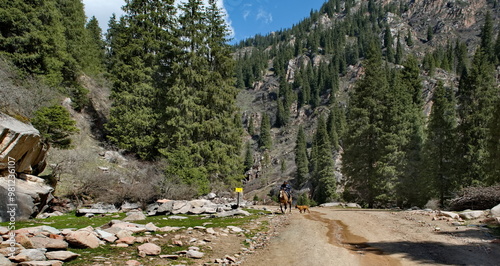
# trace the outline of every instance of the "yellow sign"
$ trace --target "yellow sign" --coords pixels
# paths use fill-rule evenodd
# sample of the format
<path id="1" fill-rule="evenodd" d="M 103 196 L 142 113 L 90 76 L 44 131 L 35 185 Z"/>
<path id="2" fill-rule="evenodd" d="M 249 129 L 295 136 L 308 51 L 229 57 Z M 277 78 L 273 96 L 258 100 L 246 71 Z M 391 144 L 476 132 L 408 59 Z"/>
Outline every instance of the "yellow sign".
<path id="1" fill-rule="evenodd" d="M 235 192 L 243 192 L 243 188 L 235 188 Z"/>

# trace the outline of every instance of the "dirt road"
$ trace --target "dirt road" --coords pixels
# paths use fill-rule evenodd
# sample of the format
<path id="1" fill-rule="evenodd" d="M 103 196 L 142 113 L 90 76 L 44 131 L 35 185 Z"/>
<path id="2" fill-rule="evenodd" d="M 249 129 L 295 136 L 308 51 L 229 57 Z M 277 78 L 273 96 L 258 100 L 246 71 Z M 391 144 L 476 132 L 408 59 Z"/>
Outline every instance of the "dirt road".
<path id="1" fill-rule="evenodd" d="M 450 221 L 432 219 L 433 216 L 422 212 L 394 212 L 379 210 L 359 210 L 327 208 L 313 208 L 310 214 L 299 214 L 297 210 L 290 214 L 282 216 L 287 225 L 281 228 L 276 236 L 271 239 L 269 245 L 244 259 L 242 265 L 248 266 L 279 265 L 298 265 L 302 266 L 311 265 L 317 266 L 330 265 L 353 265 L 370 266 L 385 265 L 389 266 L 402 265 L 500 265 L 500 244 L 496 243 L 495 238 L 486 228 L 477 225 L 479 221 L 473 221 L 469 226 L 455 225 Z"/>

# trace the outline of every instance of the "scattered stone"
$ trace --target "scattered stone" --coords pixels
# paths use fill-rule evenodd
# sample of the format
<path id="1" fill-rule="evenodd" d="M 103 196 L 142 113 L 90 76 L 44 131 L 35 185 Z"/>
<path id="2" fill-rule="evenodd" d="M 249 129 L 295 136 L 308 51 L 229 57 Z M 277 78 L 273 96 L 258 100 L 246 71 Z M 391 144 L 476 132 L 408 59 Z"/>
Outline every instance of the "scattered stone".
<path id="1" fill-rule="evenodd" d="M 186 256 L 190 258 L 199 259 L 203 258 L 204 254 L 204 253 L 194 250 L 189 250 L 186 252 Z"/>
<path id="2" fill-rule="evenodd" d="M 132 237 L 133 234 L 132 231 L 126 230 L 120 230 L 117 234 L 116 232 L 116 237 L 119 239 L 123 239 L 128 237 Z"/>
<path id="3" fill-rule="evenodd" d="M 6 227 L 0 226 L 0 235 L 4 235 L 9 233 L 10 230 Z"/>
<path id="4" fill-rule="evenodd" d="M 359 204 L 355 203 L 347 203 L 345 206 L 348 208 L 357 208 L 361 209 L 361 206 Z"/>
<path id="5" fill-rule="evenodd" d="M 100 244 L 100 242 L 96 235 L 92 232 L 90 232 L 86 230 L 77 230 L 79 231 L 72 232 L 67 235 L 66 235 L 65 239 L 69 244 L 78 248 L 97 248 Z"/>
<path id="6" fill-rule="evenodd" d="M 325 203 L 318 205 L 321 207 L 345 207 L 345 204 L 340 202 L 331 202 L 329 203 Z"/>
<path id="7" fill-rule="evenodd" d="M 160 228 L 158 227 L 152 223 L 151 222 L 147 224 L 146 223 L 145 228 L 149 231 L 156 231 Z"/>
<path id="8" fill-rule="evenodd" d="M 21 252 L 15 256 L 13 257 L 9 257 L 10 260 L 16 262 L 36 261 L 41 261 L 46 260 L 46 258 L 44 254 L 46 250 L 42 249 L 24 249 L 26 250 L 21 250 Z"/>
<path id="9" fill-rule="evenodd" d="M 127 217 L 124 218 L 123 221 L 132 221 L 145 220 L 146 218 L 146 216 L 141 212 L 143 211 L 132 211 L 127 213 Z"/>
<path id="10" fill-rule="evenodd" d="M 491 215 L 494 217 L 500 217 L 500 204 L 497 205 L 491 209 Z"/>
<path id="11" fill-rule="evenodd" d="M 33 249 L 34 247 L 34 246 L 30 238 L 25 234 L 17 234 L 15 237 L 16 242 L 23 246 L 24 247 L 28 249 Z"/>
<path id="12" fill-rule="evenodd" d="M 97 236 L 103 240 L 108 241 L 106 242 L 112 243 L 118 239 L 114 234 L 107 232 L 103 230 L 97 229 L 95 229 L 95 234 L 96 232 Z"/>
<path id="13" fill-rule="evenodd" d="M 182 227 L 178 227 L 164 226 L 166 227 L 162 227 L 157 230 L 157 231 L 164 232 L 169 232 L 176 231 L 182 229 Z"/>
<path id="14" fill-rule="evenodd" d="M 216 235 L 216 231 L 212 228 L 210 227 L 211 228 L 206 228 L 206 233 L 214 235 L 215 233 Z"/>
<path id="15" fill-rule="evenodd" d="M 138 251 L 140 254 L 143 253 L 146 255 L 159 255 L 161 252 L 161 247 L 158 246 L 158 245 L 150 243 L 146 243 L 139 246 L 138 247 Z"/>
<path id="16" fill-rule="evenodd" d="M 33 248 L 43 248 L 51 250 L 64 250 L 68 248 L 68 243 L 62 239 L 55 239 L 47 237 L 37 236 L 31 238 L 31 243 L 32 241 Z"/>
<path id="17" fill-rule="evenodd" d="M 481 217 L 485 215 L 484 211 L 467 211 L 459 214 L 459 215 L 462 219 L 469 220 L 476 219 Z"/>
<path id="18" fill-rule="evenodd" d="M 121 206 L 121 208 L 120 206 L 121 211 L 128 211 L 136 209 L 139 209 L 140 207 L 139 203 L 130 203 L 125 201 Z"/>
<path id="19" fill-rule="evenodd" d="M 139 261 L 135 260 L 130 260 L 126 262 L 125 265 L 130 266 L 140 266 L 142 265 Z"/>
<path id="20" fill-rule="evenodd" d="M 449 217 L 453 219 L 458 219 L 460 218 L 458 214 L 453 212 L 439 211 L 438 214 L 438 216 L 442 216 Z"/>
<path id="21" fill-rule="evenodd" d="M 158 257 L 162 258 L 167 259 L 177 260 L 179 257 L 179 255 L 161 255 Z"/>
<path id="22" fill-rule="evenodd" d="M 5 255 L 0 254 L 0 265 L 5 266 L 10 266 L 14 265 L 9 259 L 4 256 Z"/>
<path id="23" fill-rule="evenodd" d="M 234 263 L 235 261 L 236 263 L 236 258 L 232 257 L 227 255 L 225 258 L 226 259 L 229 261 Z"/>
<path id="24" fill-rule="evenodd" d="M 129 246 L 127 243 L 119 243 L 115 245 L 117 246 L 115 247 L 124 248 L 125 248 Z"/>
<path id="25" fill-rule="evenodd" d="M 133 236 L 129 236 L 129 237 L 120 238 L 117 242 L 118 243 L 124 243 L 129 245 L 133 245 L 135 243 L 136 239 L 137 238 Z"/>
<path id="26" fill-rule="evenodd" d="M 213 217 L 227 217 L 239 215 L 249 216 L 251 214 L 248 212 L 240 209 L 236 209 L 236 210 L 227 211 L 219 213 L 214 214 Z"/>
<path id="27" fill-rule="evenodd" d="M 234 226 L 227 226 L 227 227 L 231 232 L 236 233 L 240 233 L 244 231 L 244 230 L 238 227 Z"/>
<path id="28" fill-rule="evenodd" d="M 46 252 L 45 255 L 49 260 L 70 261 L 80 256 L 79 254 L 69 251 L 53 251 L 51 252 Z"/>
<path id="29" fill-rule="evenodd" d="M 56 260 L 51 260 L 47 261 L 29 261 L 20 263 L 19 266 L 62 266 L 63 264 L 63 262 Z"/>

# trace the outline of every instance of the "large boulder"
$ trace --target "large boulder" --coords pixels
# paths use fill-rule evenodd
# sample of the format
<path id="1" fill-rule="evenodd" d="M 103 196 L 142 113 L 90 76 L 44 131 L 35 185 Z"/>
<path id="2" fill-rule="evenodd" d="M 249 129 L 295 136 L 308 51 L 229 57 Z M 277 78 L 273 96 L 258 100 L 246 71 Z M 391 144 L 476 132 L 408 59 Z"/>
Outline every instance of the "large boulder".
<path id="1" fill-rule="evenodd" d="M 0 199 L 10 199 L 0 201 L 0 218 L 1 222 L 9 221 L 14 216 L 10 216 L 15 212 L 15 219 L 16 221 L 25 220 L 34 217 L 44 210 L 49 202 L 53 199 L 52 193 L 54 189 L 46 184 L 39 182 L 35 182 L 16 178 L 14 179 L 0 177 Z M 14 191 L 12 185 L 14 181 L 15 183 Z M 9 204 L 18 204 L 16 205 L 7 205 Z M 13 202 L 9 202 L 11 198 Z"/>
<path id="2" fill-rule="evenodd" d="M 31 217 L 35 217 L 38 213 L 43 212 L 45 206 L 53 198 L 51 194 L 53 188 L 44 184 L 44 180 L 28 174 L 35 175 L 42 172 L 46 166 L 46 156 L 49 147 L 42 140 L 39 131 L 29 124 L 24 123 L 10 116 L 0 113 L 0 198 L 5 200 L 0 200 L 0 222 L 8 221 L 12 219 L 18 221 L 27 219 Z"/>
<path id="3" fill-rule="evenodd" d="M 42 172 L 46 165 L 46 155 L 49 147 L 41 141 L 41 136 L 38 130 L 31 125 L 27 124 L 7 115 L 0 113 L 0 172 L 5 172 L 9 167 L 9 162 L 11 166 L 14 161 L 15 172 L 20 173 L 29 173 L 35 175 Z"/>

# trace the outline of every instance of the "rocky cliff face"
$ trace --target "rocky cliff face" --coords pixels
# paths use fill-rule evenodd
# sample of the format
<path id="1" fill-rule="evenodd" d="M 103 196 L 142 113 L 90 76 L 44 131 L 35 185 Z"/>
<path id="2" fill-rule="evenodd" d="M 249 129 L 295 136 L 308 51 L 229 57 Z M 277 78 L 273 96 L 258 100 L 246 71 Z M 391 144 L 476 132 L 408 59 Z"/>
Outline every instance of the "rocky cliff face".
<path id="1" fill-rule="evenodd" d="M 38 131 L 32 126 L 4 114 L 0 113 L 0 221 L 20 220 L 35 216 L 39 213 L 43 211 L 45 206 L 53 198 L 51 194 L 53 188 L 46 184 L 44 180 L 33 175 L 42 172 L 46 165 L 46 158 L 48 146 L 41 141 L 41 137 Z"/>
<path id="2" fill-rule="evenodd" d="M 46 165 L 45 160 L 48 149 L 48 146 L 42 143 L 40 133 L 32 125 L 26 124 L 16 119 L 4 114 L 0 113 L 0 173 L 7 171 L 9 162 L 15 166 L 15 172 L 20 173 L 37 174 L 42 172 Z"/>

